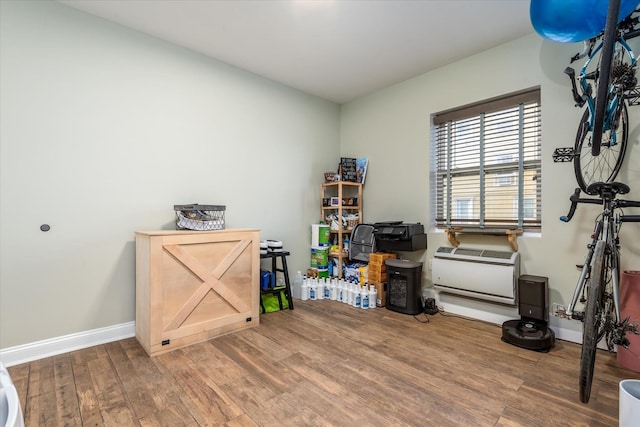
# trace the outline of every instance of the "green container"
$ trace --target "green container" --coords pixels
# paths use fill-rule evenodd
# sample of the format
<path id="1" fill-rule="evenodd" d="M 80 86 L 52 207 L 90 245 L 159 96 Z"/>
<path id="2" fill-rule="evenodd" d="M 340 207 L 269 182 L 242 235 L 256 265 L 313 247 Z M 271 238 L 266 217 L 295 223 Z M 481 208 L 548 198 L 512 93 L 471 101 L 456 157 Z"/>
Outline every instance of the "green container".
<path id="1" fill-rule="evenodd" d="M 330 229 L 329 225 L 323 224 L 312 224 L 312 236 L 311 240 L 312 244 L 311 247 L 316 247 L 329 246 L 331 237 Z"/>
<path id="2" fill-rule="evenodd" d="M 326 246 L 321 246 L 317 247 L 311 247 L 311 267 L 319 269 L 321 268 L 328 269 L 328 252 L 329 248 Z"/>

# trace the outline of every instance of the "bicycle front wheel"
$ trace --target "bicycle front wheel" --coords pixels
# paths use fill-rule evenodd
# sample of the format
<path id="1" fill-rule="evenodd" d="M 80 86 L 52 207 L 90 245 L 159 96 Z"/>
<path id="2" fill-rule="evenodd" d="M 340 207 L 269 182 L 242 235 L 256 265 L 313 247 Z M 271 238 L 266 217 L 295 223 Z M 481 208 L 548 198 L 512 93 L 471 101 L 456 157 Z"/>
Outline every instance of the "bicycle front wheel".
<path id="1" fill-rule="evenodd" d="M 601 337 L 599 332 L 602 319 L 602 302 L 604 281 L 605 253 L 605 242 L 601 240 L 596 243 L 593 255 L 587 291 L 587 301 L 585 307 L 583 330 L 583 338 L 581 355 L 579 388 L 580 392 L 580 400 L 584 403 L 588 403 L 590 398 L 595 361 L 597 344 Z"/>
<path id="2" fill-rule="evenodd" d="M 588 109 L 585 110 L 579 125 L 574 148 L 574 171 L 578 185 L 585 193 L 587 187 L 594 182 L 612 182 L 621 168 L 625 155 L 628 137 L 628 117 L 626 104 L 621 103 L 616 129 L 607 130 L 603 135 L 600 153 L 594 157 L 592 153 L 593 133 L 589 126 L 590 114 Z"/>
<path id="3" fill-rule="evenodd" d="M 609 102 L 609 83 L 615 42 L 617 31 L 617 25 L 620 6 L 620 0 L 609 0 L 606 21 L 603 36 L 599 74 L 599 80 L 596 92 L 594 120 L 593 121 L 593 143 L 591 147 L 593 157 L 598 156 L 601 150 L 601 141 L 603 137 L 605 118 Z"/>

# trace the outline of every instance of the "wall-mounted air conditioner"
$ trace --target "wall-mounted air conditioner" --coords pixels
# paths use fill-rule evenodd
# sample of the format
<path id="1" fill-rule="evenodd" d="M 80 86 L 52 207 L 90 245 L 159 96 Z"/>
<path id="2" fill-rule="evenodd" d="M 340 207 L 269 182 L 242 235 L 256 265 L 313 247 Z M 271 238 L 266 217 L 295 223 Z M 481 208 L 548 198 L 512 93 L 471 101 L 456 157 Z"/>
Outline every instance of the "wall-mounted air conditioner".
<path id="1" fill-rule="evenodd" d="M 441 247 L 436 250 L 432 263 L 432 281 L 435 288 L 441 291 L 496 302 L 512 305 L 516 304 L 517 298 L 516 291 L 520 268 L 519 253 L 515 252 L 507 252 L 485 249 L 478 249 Z"/>

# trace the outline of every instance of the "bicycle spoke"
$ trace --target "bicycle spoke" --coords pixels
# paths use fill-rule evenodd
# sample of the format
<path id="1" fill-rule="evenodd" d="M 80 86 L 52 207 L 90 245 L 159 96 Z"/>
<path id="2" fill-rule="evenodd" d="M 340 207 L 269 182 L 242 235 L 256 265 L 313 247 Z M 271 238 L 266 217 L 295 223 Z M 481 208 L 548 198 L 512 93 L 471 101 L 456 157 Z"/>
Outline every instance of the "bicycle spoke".
<path id="1" fill-rule="evenodd" d="M 609 148 L 601 151 L 600 155 L 596 157 L 592 157 L 589 146 L 589 150 L 585 150 L 581 155 L 583 165 L 582 170 L 585 181 L 591 183 L 600 181 L 601 182 L 605 182 L 609 181 L 611 174 L 616 162 L 619 150 Z"/>
<path id="2" fill-rule="evenodd" d="M 588 128 L 586 124 L 589 120 L 589 111 L 585 110 L 578 132 L 574 149 L 576 154 L 574 161 L 574 169 L 577 183 L 584 192 L 588 186 L 595 182 L 612 182 L 615 178 L 623 162 L 626 150 L 628 131 L 627 114 L 626 105 L 621 107 L 619 122 L 616 131 L 608 130 L 603 136 L 603 141 L 599 155 L 593 156 L 591 147 L 593 134 Z"/>

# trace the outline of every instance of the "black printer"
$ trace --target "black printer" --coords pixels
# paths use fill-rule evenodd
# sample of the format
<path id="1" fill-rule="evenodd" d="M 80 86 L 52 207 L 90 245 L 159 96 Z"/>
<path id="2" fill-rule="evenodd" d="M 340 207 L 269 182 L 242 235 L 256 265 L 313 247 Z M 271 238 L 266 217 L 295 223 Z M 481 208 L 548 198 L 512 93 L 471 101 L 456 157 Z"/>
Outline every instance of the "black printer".
<path id="1" fill-rule="evenodd" d="M 424 231 L 424 226 L 419 223 L 405 223 L 402 221 L 389 221 L 387 222 L 378 222 L 373 224 L 374 230 L 373 232 L 377 250 L 384 251 L 413 251 L 427 249 L 427 237 Z"/>

